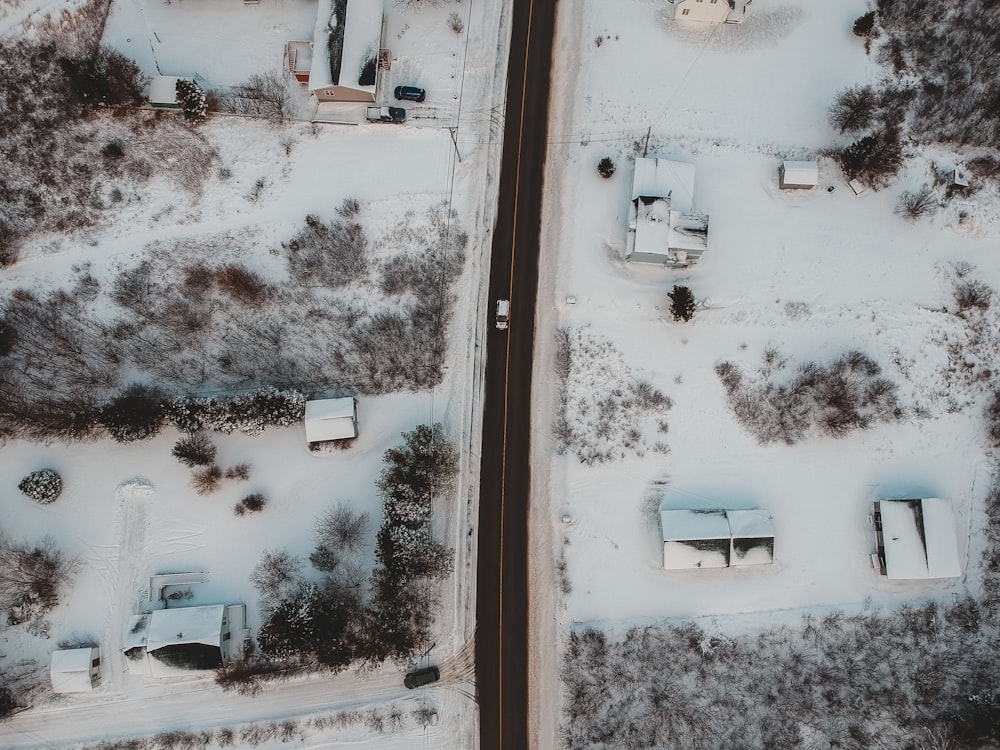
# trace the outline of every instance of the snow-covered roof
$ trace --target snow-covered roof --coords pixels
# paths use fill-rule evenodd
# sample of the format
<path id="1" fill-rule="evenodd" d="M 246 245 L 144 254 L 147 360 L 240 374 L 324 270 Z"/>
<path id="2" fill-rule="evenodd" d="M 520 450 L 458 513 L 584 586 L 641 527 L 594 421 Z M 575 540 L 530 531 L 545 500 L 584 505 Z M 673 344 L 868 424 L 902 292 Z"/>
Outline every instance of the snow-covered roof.
<path id="1" fill-rule="evenodd" d="M 331 72 L 329 45 L 331 26 L 337 23 L 333 10 L 332 0 L 318 0 L 317 20 L 314 37 L 312 64 L 310 70 L 309 86 L 312 90 L 337 85 L 373 92 L 376 86 L 359 84 L 359 77 L 365 63 L 370 56 L 377 58 L 381 41 L 383 14 L 383 0 L 348 0 L 344 25 L 340 62 L 340 72 L 339 81 L 334 81 Z"/>
<path id="2" fill-rule="evenodd" d="M 694 164 L 665 159 L 647 158 L 636 158 L 631 200 L 635 200 L 640 197 L 669 198 L 669 208 L 687 213 L 692 210 L 695 170 Z"/>
<path id="3" fill-rule="evenodd" d="M 225 605 L 213 605 L 157 610 L 151 613 L 146 638 L 146 650 L 150 653 L 165 646 L 196 643 L 212 646 L 220 646 Z"/>
<path id="4" fill-rule="evenodd" d="M 936 578 L 959 577 L 961 573 L 954 517 L 950 501 L 939 498 L 902 500 L 881 500 L 879 504 L 886 576 L 893 579 Z"/>
<path id="5" fill-rule="evenodd" d="M 58 650 L 53 652 L 51 658 L 50 674 L 53 690 L 57 693 L 86 692 L 93 689 L 91 670 L 93 661 L 98 655 L 98 649 L 87 647 L 74 649 Z"/>
<path id="6" fill-rule="evenodd" d="M 783 181 L 786 184 L 797 185 L 816 185 L 818 182 L 818 163 L 814 161 L 783 161 Z"/>
<path id="7" fill-rule="evenodd" d="M 767 564 L 773 562 L 773 529 L 769 515 L 761 509 L 733 510 L 706 510 L 681 509 L 661 511 L 661 526 L 664 545 L 663 552 L 663 565 L 665 569 L 674 570 Z"/>
<path id="8" fill-rule="evenodd" d="M 151 103 L 164 104 L 176 104 L 176 84 L 180 77 L 174 76 L 158 76 L 151 79 L 149 86 L 149 100 Z"/>
<path id="9" fill-rule="evenodd" d="M 684 213 L 674 210 L 670 210 L 669 231 L 665 249 L 674 250 L 684 250 L 694 252 L 700 255 L 707 247 L 708 225 L 708 216 L 704 214 L 692 213 Z M 645 236 L 643 242 L 647 241 Z"/>
<path id="10" fill-rule="evenodd" d="M 357 432 L 355 420 L 355 400 L 353 397 L 313 400 L 305 402 L 305 424 L 307 441 L 311 443 L 323 441 L 352 438 L 357 436 Z"/>

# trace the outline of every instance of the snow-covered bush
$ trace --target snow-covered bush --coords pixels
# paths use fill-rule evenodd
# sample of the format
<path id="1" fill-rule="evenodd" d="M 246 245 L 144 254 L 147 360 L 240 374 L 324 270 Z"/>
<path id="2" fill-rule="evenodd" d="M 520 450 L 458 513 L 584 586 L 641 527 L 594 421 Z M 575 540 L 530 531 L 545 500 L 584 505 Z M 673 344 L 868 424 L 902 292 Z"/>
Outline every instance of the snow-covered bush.
<path id="1" fill-rule="evenodd" d="M 756 377 L 748 377 L 732 362 L 719 362 L 715 371 L 726 391 L 730 409 L 737 421 L 747 429 L 760 444 L 782 442 L 791 445 L 814 433 L 838 438 L 856 430 L 868 428 L 878 423 L 898 420 L 903 414 L 898 402 L 896 384 L 881 376 L 881 369 L 875 361 L 858 351 L 848 352 L 825 367 L 811 362 L 802 365 L 785 384 L 774 383 L 774 376 L 784 369 L 787 360 L 773 349 L 766 351 L 764 365 Z"/>
<path id="2" fill-rule="evenodd" d="M 342 217 L 325 223 L 313 214 L 306 216 L 304 229 L 285 245 L 291 274 L 301 284 L 321 284 L 332 289 L 353 283 L 365 275 L 368 267 L 369 242 L 360 223 Z"/>
<path id="3" fill-rule="evenodd" d="M 603 157 L 598 164 L 597 169 L 600 176 L 605 179 L 609 179 L 616 172 L 616 166 L 610 157 Z"/>
<path id="4" fill-rule="evenodd" d="M 184 79 L 178 79 L 176 83 L 176 100 L 181 109 L 186 120 L 194 124 L 199 124 L 204 121 L 207 115 L 206 95 L 200 86 L 192 80 Z"/>
<path id="5" fill-rule="evenodd" d="M 268 502 L 266 496 L 260 493 L 253 493 L 246 496 L 240 501 L 239 506 L 243 508 L 246 512 L 253 513 L 262 511 Z"/>
<path id="6" fill-rule="evenodd" d="M 172 455 L 185 466 L 192 467 L 210 465 L 214 463 L 217 452 L 217 448 L 204 433 L 197 433 L 180 438 L 175 444 L 172 450 Z"/>
<path id="7" fill-rule="evenodd" d="M 671 315 L 674 321 L 687 322 L 693 318 L 696 308 L 695 298 L 689 287 L 686 286 L 674 285 L 672 289 L 667 295 L 670 301 L 670 305 Z"/>
<path id="8" fill-rule="evenodd" d="M 877 36 L 877 31 L 875 27 L 876 15 L 876 11 L 872 10 L 867 12 L 856 19 L 853 25 L 852 30 L 856 36 L 868 39 L 873 38 Z"/>
<path id="9" fill-rule="evenodd" d="M 903 191 L 897 200 L 896 212 L 909 220 L 914 221 L 934 209 L 937 204 L 937 197 L 931 186 L 925 185 L 916 191 Z"/>
<path id="10" fill-rule="evenodd" d="M 582 329 L 558 329 L 555 368 L 560 381 L 557 411 L 553 427 L 559 452 L 572 452 L 584 463 L 590 465 L 623 459 L 627 453 L 645 455 L 647 425 L 655 420 L 662 423 L 661 432 L 666 432 L 666 422 L 661 419 L 673 405 L 670 399 L 646 380 L 636 375 L 610 341 L 595 336 Z"/>
<path id="11" fill-rule="evenodd" d="M 225 472 L 225 478 L 230 479 L 245 481 L 248 480 L 250 476 L 251 468 L 248 463 L 241 463 L 229 467 Z"/>
<path id="12" fill-rule="evenodd" d="M 871 127 L 878 111 L 878 99 L 874 90 L 870 85 L 849 88 L 838 93 L 830 110 L 830 122 L 841 133 L 855 133 L 867 130 Z"/>
<path id="13" fill-rule="evenodd" d="M 69 583 L 77 567 L 76 561 L 65 557 L 51 537 L 45 537 L 37 543 L 17 542 L 5 533 L 0 532 L 0 610 L 6 611 L 7 624 L 17 624 L 40 617 L 58 604 L 60 589 Z"/>
<path id="14" fill-rule="evenodd" d="M 190 432 L 207 429 L 228 434 L 237 431 L 250 435 L 260 434 L 268 426 L 287 426 L 299 423 L 305 418 L 305 396 L 297 391 L 265 387 L 260 389 L 228 399 L 220 398 L 196 398 L 186 397 L 168 400 L 165 404 L 166 417 L 180 430 Z"/>
<path id="15" fill-rule="evenodd" d="M 56 471 L 47 468 L 34 471 L 25 476 L 18 485 L 19 490 L 28 497 L 42 504 L 49 504 L 56 500 L 61 493 L 63 485 L 61 477 Z"/>
<path id="16" fill-rule="evenodd" d="M 164 422 L 164 409 L 162 395 L 157 389 L 138 384 L 134 384 L 125 389 L 123 393 L 110 401 L 100 410 L 99 421 L 116 441 L 126 443 L 151 438 L 158 434 Z"/>

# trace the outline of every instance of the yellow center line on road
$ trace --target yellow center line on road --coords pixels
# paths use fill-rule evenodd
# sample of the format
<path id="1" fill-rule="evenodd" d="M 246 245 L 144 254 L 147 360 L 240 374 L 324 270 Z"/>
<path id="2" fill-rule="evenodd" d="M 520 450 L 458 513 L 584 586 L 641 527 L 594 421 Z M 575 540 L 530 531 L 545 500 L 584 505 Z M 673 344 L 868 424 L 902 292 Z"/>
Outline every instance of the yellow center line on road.
<path id="1" fill-rule="evenodd" d="M 503 436 L 500 498 L 501 502 L 499 578 L 499 667 L 498 671 L 499 691 L 499 748 L 503 750 L 503 571 L 505 491 L 505 481 L 507 450 L 507 432 L 509 389 L 509 371 L 511 330 L 508 325 L 506 347 L 504 397 Z M 529 13 L 525 43 L 521 106 L 518 137 L 512 225 L 510 274 L 508 297 L 510 304 L 508 320 L 513 309 L 514 266 L 517 230 L 518 197 L 519 193 L 521 157 L 524 131 L 524 117 L 526 89 L 533 9 L 533 0 L 529 0 Z"/>

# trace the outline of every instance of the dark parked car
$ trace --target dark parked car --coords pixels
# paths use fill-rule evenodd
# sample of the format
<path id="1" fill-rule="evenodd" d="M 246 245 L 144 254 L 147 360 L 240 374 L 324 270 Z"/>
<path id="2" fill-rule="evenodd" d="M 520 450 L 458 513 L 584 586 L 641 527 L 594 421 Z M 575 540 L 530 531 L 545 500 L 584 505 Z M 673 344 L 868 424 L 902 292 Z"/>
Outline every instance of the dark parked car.
<path id="1" fill-rule="evenodd" d="M 428 667 L 407 674 L 404 679 L 404 684 L 409 690 L 427 685 L 437 681 L 440 677 L 439 669 L 436 667 Z"/>
<path id="2" fill-rule="evenodd" d="M 405 100 L 417 102 L 424 102 L 426 95 L 425 90 L 421 88 L 412 86 L 397 86 L 394 91 L 395 98 L 398 100 Z"/>

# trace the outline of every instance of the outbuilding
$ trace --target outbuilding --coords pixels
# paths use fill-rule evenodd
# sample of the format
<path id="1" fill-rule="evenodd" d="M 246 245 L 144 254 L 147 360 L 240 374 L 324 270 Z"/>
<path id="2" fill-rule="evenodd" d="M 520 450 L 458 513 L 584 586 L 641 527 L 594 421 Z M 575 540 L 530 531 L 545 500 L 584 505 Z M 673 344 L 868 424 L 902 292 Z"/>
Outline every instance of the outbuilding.
<path id="1" fill-rule="evenodd" d="M 149 102 L 152 107 L 159 108 L 179 109 L 180 106 L 177 101 L 176 87 L 179 77 L 175 76 L 157 76 L 152 79 L 149 85 Z"/>
<path id="2" fill-rule="evenodd" d="M 53 691 L 60 694 L 86 692 L 93 690 L 99 683 L 100 677 L 100 653 L 98 647 L 85 647 L 81 648 L 58 650 L 53 652 L 51 658 L 50 675 Z"/>
<path id="3" fill-rule="evenodd" d="M 663 543 L 663 568 L 669 570 L 708 568 L 741 567 L 773 563 L 774 534 L 770 516 L 760 508 L 750 509 L 678 509 L 662 510 L 660 514 Z"/>
<path id="4" fill-rule="evenodd" d="M 962 571 L 958 551 L 956 527 L 951 501 L 940 498 L 882 500 L 874 502 L 871 521 L 876 530 L 877 550 L 872 556 L 872 566 L 888 579 L 932 579 L 961 577 Z"/>
<path id="5" fill-rule="evenodd" d="M 811 189 L 817 185 L 819 178 L 817 161 L 784 161 L 779 168 L 779 185 L 781 189 Z"/>
<path id="6" fill-rule="evenodd" d="M 307 442 L 310 444 L 322 442 L 355 438 L 358 434 L 357 401 L 353 396 L 343 398 L 310 400 L 305 403 L 305 425 Z"/>

